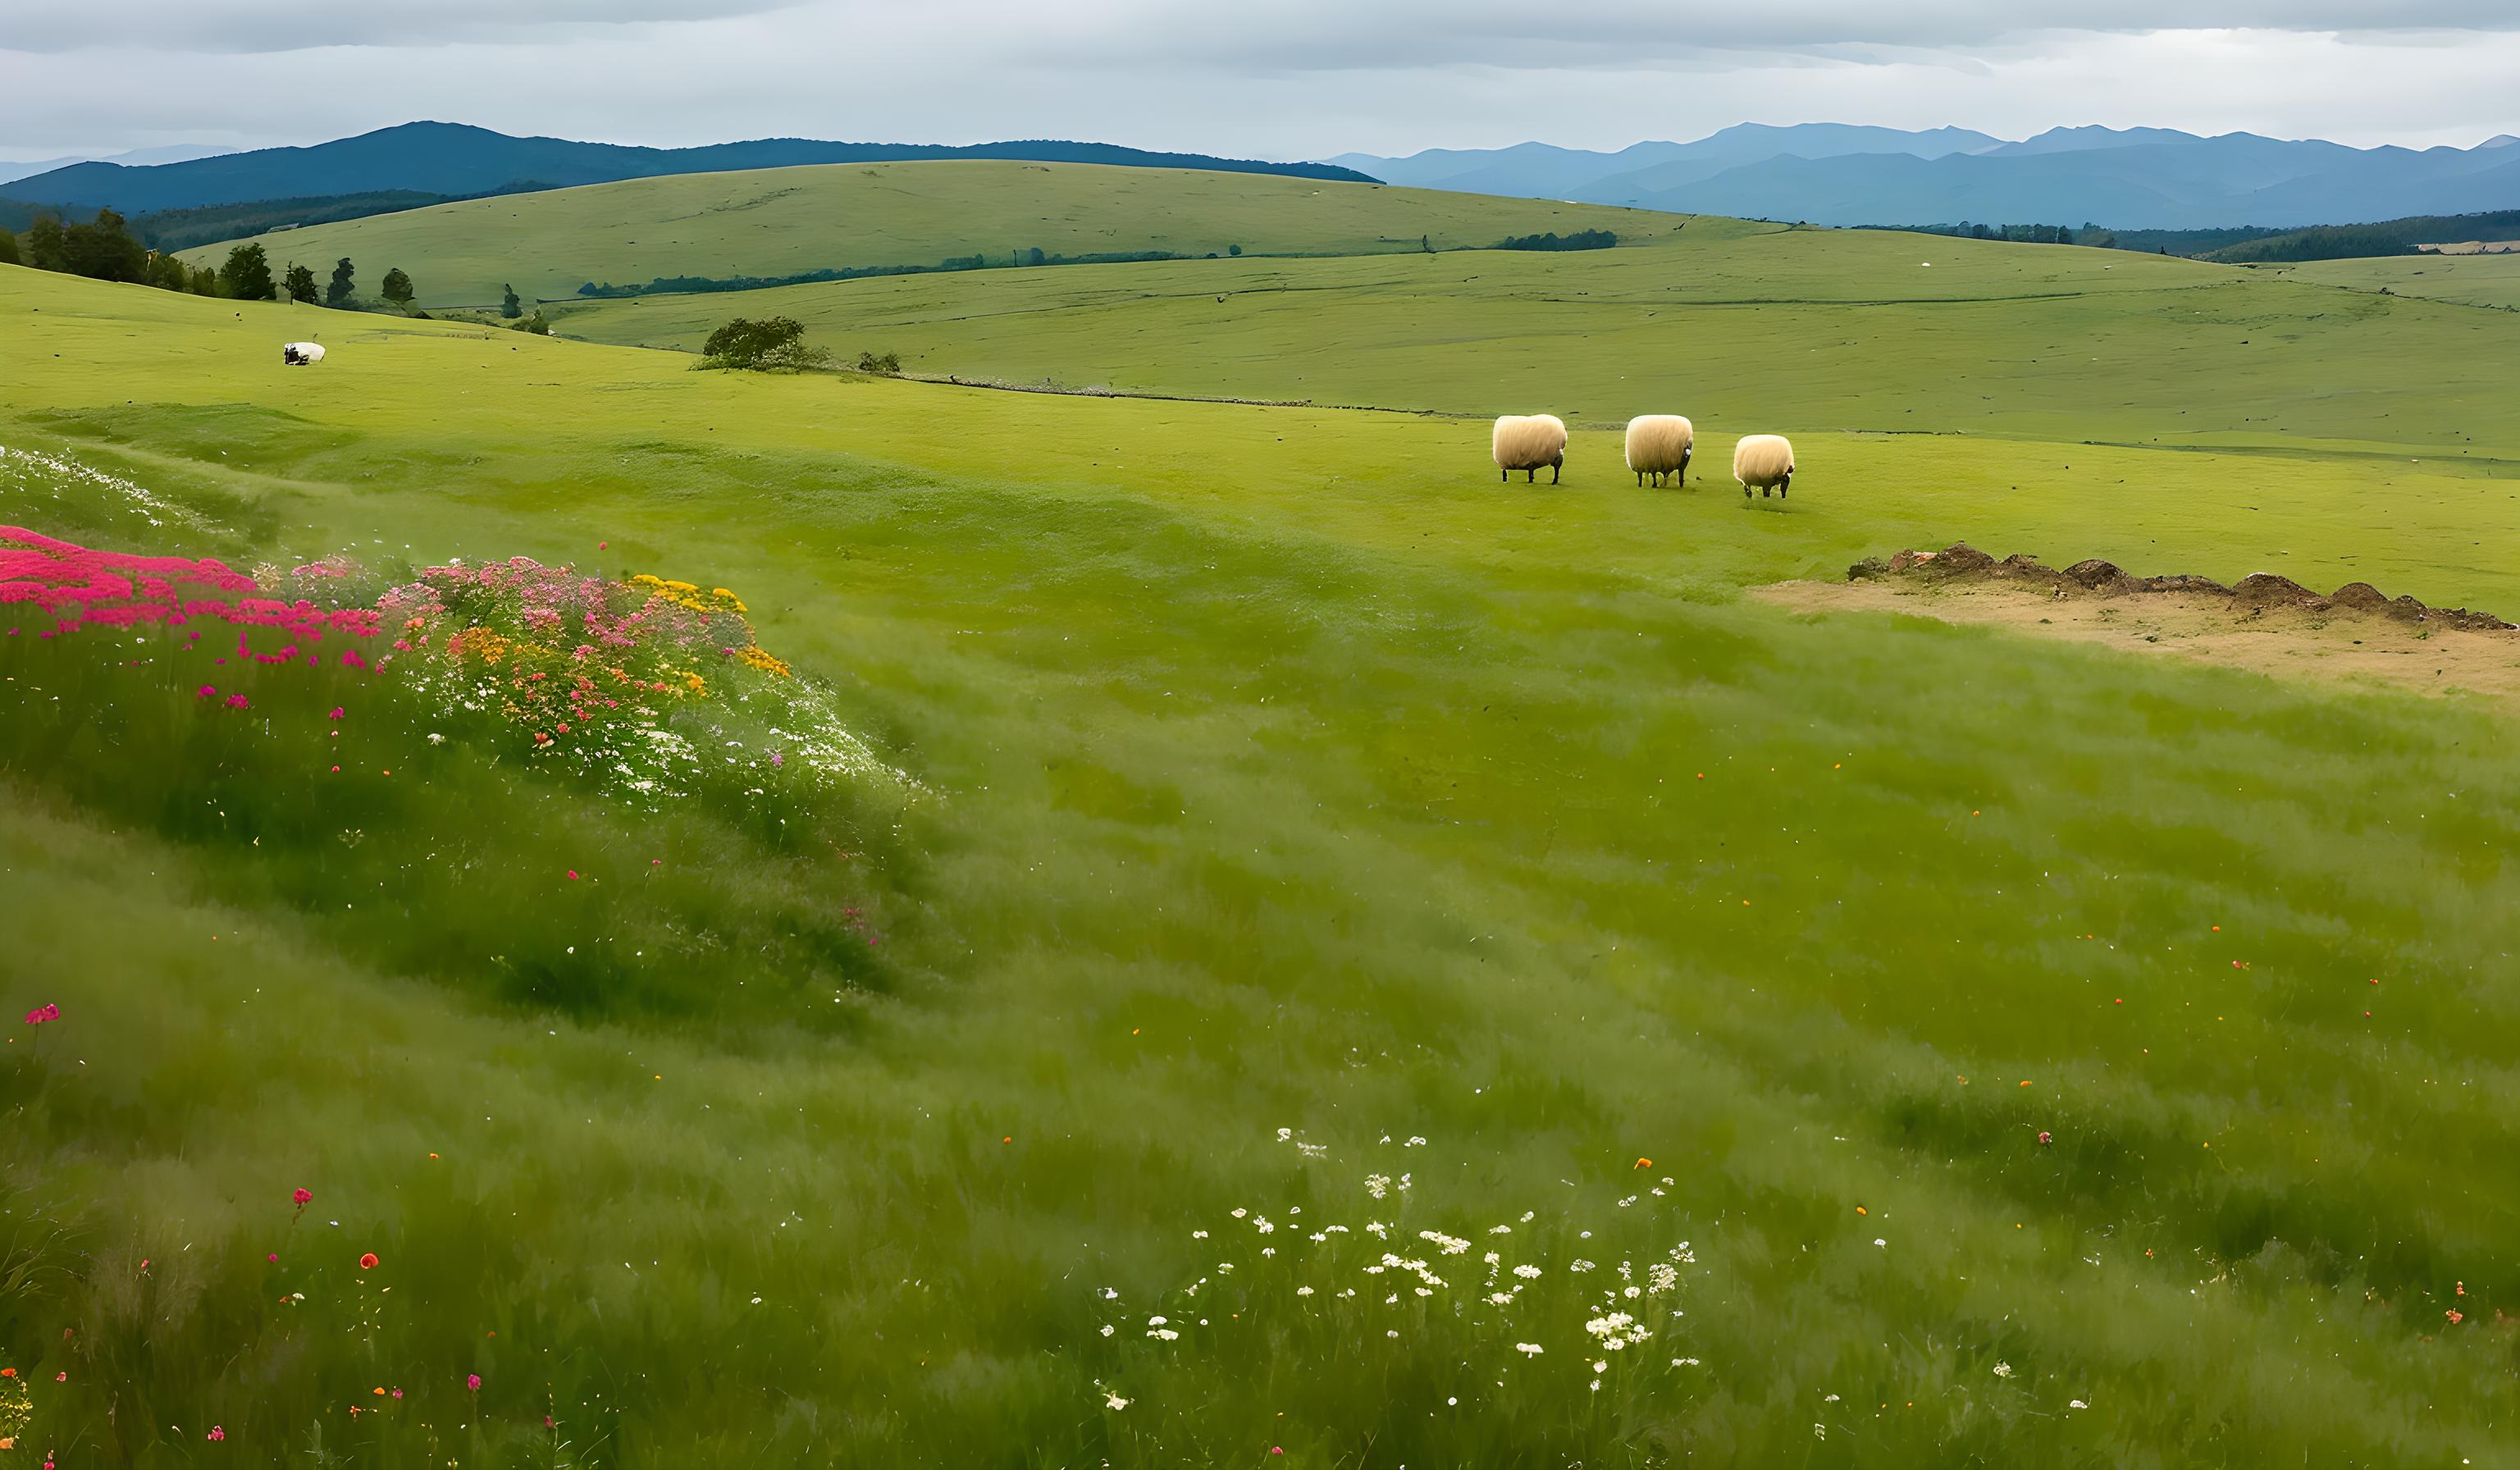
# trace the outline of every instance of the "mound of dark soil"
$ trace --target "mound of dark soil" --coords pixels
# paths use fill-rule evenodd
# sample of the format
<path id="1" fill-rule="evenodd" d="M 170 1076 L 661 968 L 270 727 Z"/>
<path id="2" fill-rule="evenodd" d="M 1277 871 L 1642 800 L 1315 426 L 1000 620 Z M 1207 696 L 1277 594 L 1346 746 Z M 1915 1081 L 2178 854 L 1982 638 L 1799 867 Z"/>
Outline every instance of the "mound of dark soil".
<path id="1" fill-rule="evenodd" d="M 2254 573 L 2228 587 L 2206 577 L 2182 574 L 2138 578 L 2102 559 L 2086 559 L 2060 571 L 2020 553 L 1999 559 L 1962 542 L 1939 551 L 1903 550 L 1887 559 L 1870 557 L 1849 568 L 1849 580 L 1897 579 L 1925 583 L 1997 582 L 2050 588 L 2058 598 L 2220 597 L 2254 611 L 2280 608 L 2384 616 L 2401 621 L 2430 623 L 2465 630 L 2509 630 L 2516 626 L 2493 615 L 2461 608 L 2432 608 L 2410 597 L 2389 598 L 2365 582 L 2349 583 L 2327 597 L 2273 573 Z"/>

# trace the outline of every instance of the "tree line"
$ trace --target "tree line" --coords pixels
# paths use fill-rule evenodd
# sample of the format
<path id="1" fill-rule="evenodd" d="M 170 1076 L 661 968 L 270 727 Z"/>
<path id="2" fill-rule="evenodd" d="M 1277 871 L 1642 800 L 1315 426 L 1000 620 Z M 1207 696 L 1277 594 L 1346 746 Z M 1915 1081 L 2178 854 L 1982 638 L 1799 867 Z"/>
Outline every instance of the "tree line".
<path id="1" fill-rule="evenodd" d="M 288 300 L 341 309 L 367 309 L 356 295 L 355 266 L 346 255 L 336 262 L 328 283 L 319 289 L 313 269 L 293 263 L 276 280 L 265 248 L 259 244 L 238 245 L 218 267 L 191 265 L 170 252 L 152 249 L 132 234 L 123 215 L 108 207 L 85 223 L 68 223 L 55 214 L 36 215 L 22 236 L 0 228 L 0 262 L 106 281 L 145 285 L 184 293 L 242 300 Z M 383 302 L 412 315 L 416 290 L 408 274 L 396 267 L 387 271 L 378 288 Z"/>

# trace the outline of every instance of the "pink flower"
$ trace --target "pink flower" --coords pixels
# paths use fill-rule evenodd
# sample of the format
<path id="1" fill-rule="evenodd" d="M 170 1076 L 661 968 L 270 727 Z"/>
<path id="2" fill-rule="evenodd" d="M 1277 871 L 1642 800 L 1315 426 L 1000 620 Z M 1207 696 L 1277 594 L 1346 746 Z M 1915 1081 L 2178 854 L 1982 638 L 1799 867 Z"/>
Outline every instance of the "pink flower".
<path id="1" fill-rule="evenodd" d="M 580 875 L 578 871 L 574 869 L 568 869 L 566 875 L 571 880 L 575 880 L 579 879 Z"/>
<path id="2" fill-rule="evenodd" d="M 276 1253 L 269 1253 L 267 1256 L 267 1263 L 277 1265 L 280 1259 Z"/>
<path id="3" fill-rule="evenodd" d="M 293 1204 L 302 1207 L 310 1203 L 313 1197 L 312 1192 L 302 1186 L 293 1190 L 292 1197 Z"/>
<path id="4" fill-rule="evenodd" d="M 2048 1145 L 2052 1141 L 2050 1133 L 2043 1130 L 2038 1136 L 2038 1142 L 2043 1145 Z"/>
<path id="5" fill-rule="evenodd" d="M 391 1389 L 390 1393 L 390 1397 L 395 1400 L 401 1400 L 404 1396 L 404 1391 L 397 1386 Z"/>
<path id="6" fill-rule="evenodd" d="M 48 1003 L 26 1012 L 25 1023 L 31 1027 L 60 1019 L 62 1015 L 61 1009 L 57 1003 Z"/>
<path id="7" fill-rule="evenodd" d="M 206 1439 L 212 1442 L 223 1442 L 226 1437 L 223 1427 L 213 1425 L 207 1433 Z"/>
<path id="8" fill-rule="evenodd" d="M 217 691 L 214 686 L 205 684 L 199 689 L 197 697 L 205 698 L 214 697 Z"/>
<path id="9" fill-rule="evenodd" d="M 476 1392 L 480 1389 L 482 1380 L 479 1374 L 475 1373 L 467 1374 L 466 1385 L 468 1390 Z"/>
<path id="10" fill-rule="evenodd" d="M 248 707 L 248 697 L 241 692 L 230 695 L 225 702 L 229 707 L 237 709 L 244 709 Z"/>
<path id="11" fill-rule="evenodd" d="M 338 721 L 344 718 L 344 707 L 337 706 L 331 710 L 329 718 Z"/>

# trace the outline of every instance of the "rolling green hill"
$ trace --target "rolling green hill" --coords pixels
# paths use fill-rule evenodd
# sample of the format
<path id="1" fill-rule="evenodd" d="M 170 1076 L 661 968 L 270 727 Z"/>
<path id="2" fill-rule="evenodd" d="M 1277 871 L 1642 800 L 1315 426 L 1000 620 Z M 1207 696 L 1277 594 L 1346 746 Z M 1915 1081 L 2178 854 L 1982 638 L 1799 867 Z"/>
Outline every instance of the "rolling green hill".
<path id="1" fill-rule="evenodd" d="M 2299 281 L 2374 291 L 2385 289 L 2394 294 L 2503 309 L 2520 309 L 2520 253 L 2463 255 L 2427 254 L 2398 257 L 2324 261 L 2262 267 L 2260 273 Z"/>
<path id="2" fill-rule="evenodd" d="M 1304 179 L 1080 164 L 954 161 L 828 165 L 647 179 L 468 201 L 258 237 L 277 261 L 328 262 L 348 254 L 371 280 L 397 266 L 413 275 L 424 306 L 496 303 L 504 283 L 529 297 L 568 298 L 586 282 L 638 285 L 662 276 L 769 277 L 854 266 L 932 265 L 949 257 L 1041 249 L 1050 254 L 1135 251 L 1355 254 L 1418 249 L 1422 237 L 1439 248 L 1493 245 L 1509 236 L 1601 228 L 1642 240 L 1668 234 L 1686 223 L 1681 216 Z M 193 260 L 224 258 L 227 243 L 186 253 Z"/>
<path id="3" fill-rule="evenodd" d="M 1721 431 L 1791 424 L 1844 431 L 1992 434 L 2053 441 L 2370 456 L 2376 473 L 2397 457 L 2381 445 L 2414 445 L 2428 465 L 2459 460 L 2498 473 L 2520 463 L 2520 423 L 2503 388 L 2515 369 L 2513 324 L 2470 309 L 2318 288 L 2281 275 L 2157 256 L 1854 231 L 1802 231 L 1702 218 L 1659 247 L 1547 257 L 1495 253 L 1337 260 L 1188 262 L 909 278 L 571 306 L 558 330 L 595 339 L 691 348 L 732 315 L 789 314 L 836 351 L 898 351 L 912 373 L 1057 385 L 1488 414 L 1546 411 L 1602 425 L 1644 412 L 1683 412 Z M 2460 262 L 2458 279 L 2496 280 L 2501 264 Z M 2444 374 L 2444 353 L 2478 366 L 2474 374 Z"/>
<path id="4" fill-rule="evenodd" d="M 2508 700 L 2252 675 L 1899 616 L 1796 614 L 1744 594 L 1893 548 L 1953 542 L 2232 578 L 2253 569 L 2520 609 L 2510 395 L 2520 318 L 2163 260 L 1721 225 L 1654 250 L 993 272 L 862 319 L 927 364 L 1371 398 L 1453 412 L 1563 406 L 1580 421 L 1563 486 L 1499 485 L 1482 423 L 1443 416 L 1012 393 L 847 376 L 694 372 L 688 355 L 115 287 L 0 266 L 0 520 L 110 549 L 290 565 L 542 562 L 740 593 L 761 640 L 922 793 L 917 800 L 747 807 L 795 745 L 695 751 L 737 774 L 720 797 L 652 810 L 436 721 L 521 695 L 522 671 L 414 714 L 393 684 L 139 626 L 0 640 L 0 885 L 14 1015 L 58 1002 L 0 1051 L 9 1303 L 0 1337 L 32 1439 L 108 1466 L 239 1462 L 1038 1465 L 2494 1463 L 2509 1413 L 2511 1290 L 2490 1269 L 2520 1225 L 2518 1000 L 2520 775 Z M 1607 426 L 1632 403 L 1698 414 L 1694 489 L 1634 489 Z M 1719 479 L 1736 432 L 1790 432 L 1804 466 L 1789 502 L 1746 502 Z M 852 313 L 925 280 L 823 289 Z M 286 369 L 276 345 L 313 334 L 328 361 Z"/>

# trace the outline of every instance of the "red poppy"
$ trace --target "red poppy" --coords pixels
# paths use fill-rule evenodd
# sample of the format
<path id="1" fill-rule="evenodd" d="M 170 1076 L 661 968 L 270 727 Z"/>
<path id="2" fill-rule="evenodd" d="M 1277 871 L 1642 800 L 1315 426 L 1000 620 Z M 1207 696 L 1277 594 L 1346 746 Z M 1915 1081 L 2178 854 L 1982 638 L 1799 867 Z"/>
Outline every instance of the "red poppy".
<path id="1" fill-rule="evenodd" d="M 294 1190 L 292 1197 L 294 1204 L 301 1207 L 311 1202 L 313 1197 L 310 1190 L 300 1187 Z"/>
<path id="2" fill-rule="evenodd" d="M 379 1258 L 373 1253 L 365 1253 L 359 1259 L 358 1266 L 363 1270 L 371 1270 L 379 1266 Z"/>

